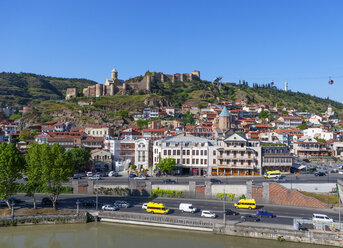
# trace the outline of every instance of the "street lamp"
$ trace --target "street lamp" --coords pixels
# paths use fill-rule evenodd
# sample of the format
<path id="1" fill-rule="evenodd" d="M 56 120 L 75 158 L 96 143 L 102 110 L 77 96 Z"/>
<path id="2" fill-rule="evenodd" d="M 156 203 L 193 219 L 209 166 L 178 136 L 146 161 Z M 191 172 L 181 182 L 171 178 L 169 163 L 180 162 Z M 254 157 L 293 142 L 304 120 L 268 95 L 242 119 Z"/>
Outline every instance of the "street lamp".
<path id="1" fill-rule="evenodd" d="M 76 203 L 77 207 L 77 216 L 79 216 L 79 203 L 80 203 L 78 199 L 77 199 Z"/>
<path id="2" fill-rule="evenodd" d="M 225 212 L 226 205 L 226 198 L 225 187 L 224 185 L 224 190 L 223 205 L 223 219 L 224 229 L 226 226 L 226 210 Z"/>

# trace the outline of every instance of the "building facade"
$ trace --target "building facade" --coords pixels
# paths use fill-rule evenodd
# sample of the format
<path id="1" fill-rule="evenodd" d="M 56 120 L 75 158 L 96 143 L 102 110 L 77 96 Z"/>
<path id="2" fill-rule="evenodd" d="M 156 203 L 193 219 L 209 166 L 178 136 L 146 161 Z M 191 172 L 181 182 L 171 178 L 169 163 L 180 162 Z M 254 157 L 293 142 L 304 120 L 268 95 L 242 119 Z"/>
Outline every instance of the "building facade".
<path id="1" fill-rule="evenodd" d="M 290 154 L 290 149 L 286 146 L 262 146 L 262 169 L 263 173 L 264 173 L 268 171 L 280 170 L 282 174 L 287 174 L 289 173 L 293 163 L 293 157 L 291 153 Z"/>

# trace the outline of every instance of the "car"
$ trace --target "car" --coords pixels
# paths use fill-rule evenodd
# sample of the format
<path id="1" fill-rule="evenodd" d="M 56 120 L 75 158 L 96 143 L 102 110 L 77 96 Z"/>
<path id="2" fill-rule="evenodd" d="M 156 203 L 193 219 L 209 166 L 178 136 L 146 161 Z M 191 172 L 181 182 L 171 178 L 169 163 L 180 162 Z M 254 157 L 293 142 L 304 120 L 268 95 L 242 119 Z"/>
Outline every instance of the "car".
<path id="1" fill-rule="evenodd" d="M 41 205 L 44 206 L 53 206 L 53 204 L 52 200 L 48 197 L 44 197 L 41 201 Z"/>
<path id="2" fill-rule="evenodd" d="M 131 204 L 125 201 L 117 201 L 113 204 L 116 206 L 120 208 L 127 208 L 131 207 Z"/>
<path id="3" fill-rule="evenodd" d="M 105 172 L 101 172 L 99 173 L 100 177 L 107 177 L 109 175 Z"/>
<path id="4" fill-rule="evenodd" d="M 343 174 L 343 170 L 342 173 L 338 173 L 340 172 L 336 169 L 333 169 L 329 172 L 332 173 L 336 173 Z"/>
<path id="5" fill-rule="evenodd" d="M 318 214 L 314 213 L 312 217 L 312 221 L 314 222 L 325 223 L 333 223 L 333 219 L 328 217 L 327 215 L 323 214 Z"/>
<path id="6" fill-rule="evenodd" d="M 235 215 L 233 216 L 238 215 L 239 215 L 239 213 L 234 211 L 230 209 L 226 209 L 225 212 L 226 215 Z"/>
<path id="7" fill-rule="evenodd" d="M 279 177 L 274 180 L 274 181 L 278 183 L 285 182 L 289 181 L 285 178 Z"/>
<path id="8" fill-rule="evenodd" d="M 81 178 L 80 174 L 74 174 L 73 177 L 73 179 L 81 179 Z"/>
<path id="9" fill-rule="evenodd" d="M 264 210 L 258 210 L 257 214 L 256 215 L 256 216 L 263 217 L 267 217 L 272 218 L 277 217 L 272 213 L 268 212 Z"/>
<path id="10" fill-rule="evenodd" d="M 210 218 L 216 218 L 217 216 L 215 213 L 209 210 L 202 210 L 201 215 L 201 217 Z"/>
<path id="11" fill-rule="evenodd" d="M 326 176 L 326 173 L 324 172 L 317 172 L 313 174 L 316 176 Z"/>
<path id="12" fill-rule="evenodd" d="M 218 179 L 214 178 L 210 179 L 210 182 L 214 184 L 222 184 L 222 181 Z"/>
<path id="13" fill-rule="evenodd" d="M 95 207 L 96 205 L 96 201 L 92 200 L 82 200 L 81 203 L 82 206 L 87 207 Z"/>
<path id="14" fill-rule="evenodd" d="M 114 205 L 107 204 L 103 206 L 102 205 L 102 210 L 105 211 L 116 211 L 120 209 L 118 207 Z"/>
<path id="15" fill-rule="evenodd" d="M 146 180 L 147 179 L 146 175 L 140 174 L 142 175 L 137 176 L 139 177 L 134 177 L 135 180 Z"/>
<path id="16" fill-rule="evenodd" d="M 110 171 L 108 174 L 109 177 L 118 177 L 118 173 L 113 171 Z"/>
<path id="17" fill-rule="evenodd" d="M 167 184 L 176 184 L 176 181 L 174 180 L 169 179 L 166 179 L 162 181 L 164 182 L 162 183 Z"/>
<path id="18" fill-rule="evenodd" d="M 88 179 L 92 180 L 100 180 L 101 178 L 101 176 L 97 174 L 95 175 L 94 175 Z"/>
<path id="19" fill-rule="evenodd" d="M 343 170 L 339 170 L 338 173 L 339 174 L 343 174 Z"/>
<path id="20" fill-rule="evenodd" d="M 11 205 L 13 202 L 14 204 L 18 204 L 22 202 L 23 201 L 19 199 L 12 196 L 10 197 L 8 197 L 8 199 Z"/>
<path id="21" fill-rule="evenodd" d="M 90 171 L 86 173 L 87 178 L 88 177 L 92 177 L 93 176 L 93 172 Z"/>
<path id="22" fill-rule="evenodd" d="M 241 218 L 243 221 L 249 221 L 256 222 L 260 221 L 260 218 L 259 217 L 248 214 L 244 215 L 242 215 Z"/>
<path id="23" fill-rule="evenodd" d="M 312 162 L 308 159 L 303 159 L 304 162 L 308 163 Z"/>
<path id="24" fill-rule="evenodd" d="M 145 209 L 146 211 L 148 203 L 143 203 L 142 205 L 142 209 Z"/>
<path id="25" fill-rule="evenodd" d="M 297 229 L 301 231 L 308 231 L 308 228 L 299 223 L 298 222 L 298 226 Z"/>
<path id="26" fill-rule="evenodd" d="M 197 208 L 193 207 L 194 206 L 190 203 L 180 203 L 179 205 L 179 209 L 181 212 L 185 212 L 194 213 L 200 211 Z"/>
<path id="27" fill-rule="evenodd" d="M 5 200 L 0 200 L 0 207 L 8 207 L 8 206 Z"/>
<path id="28" fill-rule="evenodd" d="M 130 173 L 129 176 L 129 178 L 134 178 L 138 175 Z"/>

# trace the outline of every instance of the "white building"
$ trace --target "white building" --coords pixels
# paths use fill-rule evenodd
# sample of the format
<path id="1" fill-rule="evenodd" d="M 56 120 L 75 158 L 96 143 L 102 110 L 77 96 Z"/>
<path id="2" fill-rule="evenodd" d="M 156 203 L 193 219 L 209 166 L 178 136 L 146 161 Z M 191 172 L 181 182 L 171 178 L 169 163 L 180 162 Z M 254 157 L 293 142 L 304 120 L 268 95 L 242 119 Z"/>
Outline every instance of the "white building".
<path id="1" fill-rule="evenodd" d="M 103 125 L 89 125 L 85 127 L 85 132 L 88 136 L 97 137 L 105 137 L 110 135 L 110 131 L 108 127 Z"/>
<path id="2" fill-rule="evenodd" d="M 304 136 L 312 138 L 318 138 L 326 140 L 335 139 L 336 139 L 336 134 L 332 133 L 334 132 L 329 132 L 321 128 L 310 128 L 303 130 L 303 132 Z"/>
<path id="3" fill-rule="evenodd" d="M 154 141 L 153 148 L 153 162 L 154 168 L 161 158 L 173 158 L 176 160 L 178 168 L 182 171 L 183 174 L 198 175 L 207 175 L 210 171 L 212 164 L 213 159 L 212 152 L 217 141 L 212 141 L 202 138 L 191 136 L 168 136 L 166 138 Z"/>
<path id="4" fill-rule="evenodd" d="M 316 125 L 320 125 L 323 120 L 324 119 L 320 116 L 318 115 L 315 115 L 311 116 L 308 120 L 309 122 Z"/>
<path id="5" fill-rule="evenodd" d="M 137 167 L 137 168 L 140 172 L 142 169 L 151 169 L 152 165 L 151 156 L 151 151 L 150 140 L 142 138 L 140 139 L 135 140 L 135 163 Z"/>

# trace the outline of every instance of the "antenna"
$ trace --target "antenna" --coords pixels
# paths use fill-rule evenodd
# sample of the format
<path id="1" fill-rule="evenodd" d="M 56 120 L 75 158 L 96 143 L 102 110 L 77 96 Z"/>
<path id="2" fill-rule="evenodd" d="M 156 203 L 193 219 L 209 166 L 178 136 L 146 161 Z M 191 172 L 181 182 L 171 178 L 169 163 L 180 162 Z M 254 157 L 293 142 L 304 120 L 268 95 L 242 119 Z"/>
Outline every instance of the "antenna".
<path id="1" fill-rule="evenodd" d="M 221 90 L 222 82 L 221 81 L 223 77 L 221 76 L 216 77 L 213 81 L 213 83 L 218 85 L 219 92 Z"/>

